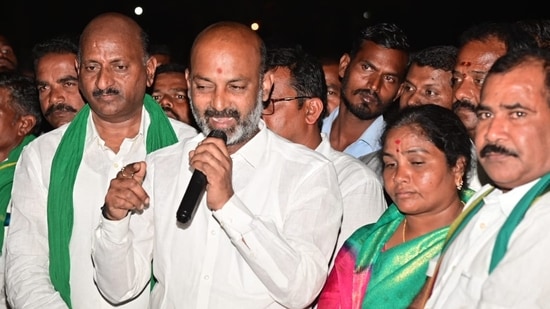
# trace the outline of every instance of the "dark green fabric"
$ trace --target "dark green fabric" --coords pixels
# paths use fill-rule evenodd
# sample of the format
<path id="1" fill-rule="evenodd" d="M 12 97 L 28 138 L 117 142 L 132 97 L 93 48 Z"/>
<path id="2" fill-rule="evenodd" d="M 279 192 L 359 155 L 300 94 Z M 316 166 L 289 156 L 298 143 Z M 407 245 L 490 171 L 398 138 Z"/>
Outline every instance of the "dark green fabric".
<path id="1" fill-rule="evenodd" d="M 0 163 L 0 224 L 2 224 L 0 231 L 0 256 L 1 254 L 1 249 L 3 245 L 8 205 L 11 197 L 11 192 L 13 184 L 13 178 L 16 164 L 24 147 L 30 142 L 35 139 L 35 135 L 27 135 L 18 146 L 11 150 L 8 156 L 7 160 Z"/>
<path id="2" fill-rule="evenodd" d="M 54 288 L 58 291 L 68 307 L 72 308 L 71 302 L 70 273 L 70 257 L 69 246 L 73 225 L 73 199 L 72 195 L 75 181 L 83 154 L 85 142 L 87 123 L 90 112 L 89 103 L 85 105 L 69 125 L 57 149 L 52 162 L 47 204 L 48 234 L 50 258 L 50 277 Z M 149 94 L 144 97 L 144 106 L 150 117 L 150 124 L 147 130 L 146 141 L 146 149 L 148 153 L 160 148 L 173 144 L 177 142 L 177 136 L 163 110 L 159 105 Z"/>

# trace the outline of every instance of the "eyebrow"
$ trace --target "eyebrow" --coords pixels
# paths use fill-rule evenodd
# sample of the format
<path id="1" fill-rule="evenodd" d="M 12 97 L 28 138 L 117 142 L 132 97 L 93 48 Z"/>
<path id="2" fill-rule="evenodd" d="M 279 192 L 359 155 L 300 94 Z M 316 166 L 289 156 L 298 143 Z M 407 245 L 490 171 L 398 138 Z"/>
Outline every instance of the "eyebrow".
<path id="1" fill-rule="evenodd" d="M 511 104 L 499 104 L 498 106 L 503 108 L 507 110 L 522 109 L 530 111 L 534 111 L 533 109 L 529 108 L 518 102 Z M 476 111 L 491 111 L 494 109 L 490 107 L 481 103 L 476 109 Z"/>
<path id="2" fill-rule="evenodd" d="M 415 147 L 404 151 L 400 151 L 403 153 L 408 154 L 421 153 L 426 154 L 431 153 L 424 148 L 419 147 Z M 382 155 L 383 157 L 387 156 L 388 157 L 393 157 L 392 155 L 387 152 L 383 152 Z"/>

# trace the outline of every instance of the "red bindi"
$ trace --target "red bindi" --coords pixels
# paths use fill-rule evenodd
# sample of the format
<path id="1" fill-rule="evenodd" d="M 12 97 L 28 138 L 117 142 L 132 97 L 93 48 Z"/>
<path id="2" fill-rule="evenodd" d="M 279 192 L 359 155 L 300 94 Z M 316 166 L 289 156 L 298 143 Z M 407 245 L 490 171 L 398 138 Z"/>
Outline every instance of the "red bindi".
<path id="1" fill-rule="evenodd" d="M 216 70 L 218 74 L 221 74 L 222 73 L 222 69 L 221 68 L 217 68 L 217 70 Z"/>
<path id="2" fill-rule="evenodd" d="M 393 142 L 397 145 L 399 145 L 401 141 L 398 139 L 397 139 Z M 396 148 L 396 152 L 399 152 L 399 148 L 397 146 Z"/>
<path id="3" fill-rule="evenodd" d="M 461 62 L 461 65 L 468 66 L 472 65 L 471 64 L 471 62 L 463 61 L 465 62 Z"/>

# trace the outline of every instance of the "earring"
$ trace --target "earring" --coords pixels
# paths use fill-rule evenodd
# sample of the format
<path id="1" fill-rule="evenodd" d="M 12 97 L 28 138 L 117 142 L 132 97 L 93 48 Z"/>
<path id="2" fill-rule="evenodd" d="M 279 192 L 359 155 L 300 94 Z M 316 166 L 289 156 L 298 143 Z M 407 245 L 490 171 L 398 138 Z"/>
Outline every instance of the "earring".
<path id="1" fill-rule="evenodd" d="M 462 190 L 463 184 L 463 180 L 461 179 L 459 184 L 456 186 L 458 191 Z"/>

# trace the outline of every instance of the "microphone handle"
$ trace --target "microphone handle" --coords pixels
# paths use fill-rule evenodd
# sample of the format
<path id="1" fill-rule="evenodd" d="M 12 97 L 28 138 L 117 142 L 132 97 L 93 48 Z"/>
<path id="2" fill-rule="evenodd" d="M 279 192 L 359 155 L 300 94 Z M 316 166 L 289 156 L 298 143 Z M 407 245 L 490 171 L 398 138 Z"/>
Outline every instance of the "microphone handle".
<path id="1" fill-rule="evenodd" d="M 192 175 L 191 179 L 188 186 L 182 199 L 176 215 L 177 220 L 182 223 L 187 223 L 191 218 L 194 212 L 204 193 L 207 181 L 206 177 L 203 173 L 198 170 L 195 170 Z"/>
<path id="2" fill-rule="evenodd" d="M 193 173 L 187 188 L 178 208 L 176 215 L 177 220 L 182 223 L 186 223 L 192 218 L 195 211 L 197 207 L 201 200 L 206 188 L 207 180 L 206 176 L 199 170 L 195 170 Z M 207 137 L 212 137 L 221 138 L 225 142 L 227 142 L 227 137 L 224 131 L 218 130 L 212 130 Z"/>

